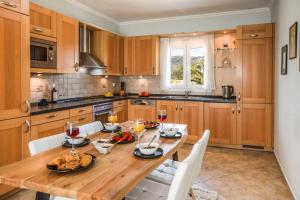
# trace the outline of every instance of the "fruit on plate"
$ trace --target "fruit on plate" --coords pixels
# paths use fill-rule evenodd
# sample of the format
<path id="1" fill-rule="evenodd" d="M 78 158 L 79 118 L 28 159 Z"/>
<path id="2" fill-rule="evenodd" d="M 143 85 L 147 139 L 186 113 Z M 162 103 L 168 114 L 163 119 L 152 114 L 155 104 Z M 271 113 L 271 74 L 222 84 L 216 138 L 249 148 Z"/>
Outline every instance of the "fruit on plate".
<path id="1" fill-rule="evenodd" d="M 158 124 L 160 123 L 151 121 L 146 121 L 145 120 L 144 125 L 146 129 L 154 128 L 160 125 Z"/>
<path id="2" fill-rule="evenodd" d="M 112 141 L 115 142 L 130 142 L 134 139 L 131 133 L 126 131 L 127 132 L 119 131 L 115 133 L 112 137 Z"/>
<path id="3" fill-rule="evenodd" d="M 103 95 L 106 97 L 113 97 L 113 94 L 111 92 L 107 92 Z"/>

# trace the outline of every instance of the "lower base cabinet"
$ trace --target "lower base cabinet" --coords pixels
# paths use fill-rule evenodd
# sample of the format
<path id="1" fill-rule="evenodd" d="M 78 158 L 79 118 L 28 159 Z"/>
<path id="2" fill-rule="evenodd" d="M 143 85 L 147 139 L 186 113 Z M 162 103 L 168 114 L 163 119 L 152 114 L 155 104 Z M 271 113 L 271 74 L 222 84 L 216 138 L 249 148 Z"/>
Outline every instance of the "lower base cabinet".
<path id="1" fill-rule="evenodd" d="M 69 120 L 70 119 L 64 119 L 56 121 L 55 121 L 42 124 L 36 125 L 31 126 L 31 140 L 35 140 L 41 138 L 53 135 L 62 133 L 66 131 L 66 125 Z"/>
<path id="2" fill-rule="evenodd" d="M 128 106 L 128 120 L 133 120 L 142 119 L 146 121 L 156 121 L 156 106 L 154 105 L 131 105 L 129 101 Z"/>
<path id="3" fill-rule="evenodd" d="M 205 103 L 204 110 L 204 125 L 205 129 L 209 129 L 210 131 L 210 138 L 209 143 L 211 144 L 232 145 L 236 144 L 237 134 L 237 123 L 236 104 L 210 103 Z"/>
<path id="4" fill-rule="evenodd" d="M 0 151 L 1 152 L 0 157 L 0 167 L 16 162 L 29 157 L 29 153 L 28 144 L 30 140 L 30 117 L 25 117 L 23 118 L 19 118 L 8 120 L 0 121 L 0 136 L 1 140 Z M 0 184 L 0 196 L 14 189 L 13 187 L 8 186 Z"/>
<path id="5" fill-rule="evenodd" d="M 71 117 L 70 120 L 72 122 L 76 122 L 79 126 L 93 122 L 93 113 L 88 113 L 90 114 L 87 114 L 76 116 Z"/>
<path id="6" fill-rule="evenodd" d="M 243 104 L 237 105 L 238 115 L 237 121 L 238 127 L 238 144 L 254 146 L 272 148 L 273 146 L 272 138 L 273 116 L 272 112 L 273 108 L 273 104 Z"/>
<path id="7" fill-rule="evenodd" d="M 128 117 L 127 118 L 128 114 L 127 109 L 127 105 L 123 106 L 114 107 L 113 110 L 115 112 L 116 112 L 118 118 L 118 122 L 121 123 L 126 122 Z"/>

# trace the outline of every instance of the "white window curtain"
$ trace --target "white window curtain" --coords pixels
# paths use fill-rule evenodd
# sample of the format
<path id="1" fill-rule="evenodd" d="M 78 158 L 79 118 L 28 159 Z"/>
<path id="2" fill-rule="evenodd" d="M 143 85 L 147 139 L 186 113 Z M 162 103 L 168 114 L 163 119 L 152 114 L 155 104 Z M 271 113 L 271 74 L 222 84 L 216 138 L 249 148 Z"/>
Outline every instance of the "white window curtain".
<path id="1" fill-rule="evenodd" d="M 215 90 L 214 57 L 214 37 L 213 33 L 208 35 L 194 37 L 174 38 L 161 38 L 160 45 L 160 69 L 161 88 L 166 91 L 178 91 L 191 90 L 198 93 L 205 92 L 211 92 Z M 191 80 L 186 80 L 185 87 L 179 87 L 175 88 L 170 85 L 170 77 L 171 71 L 170 54 L 171 48 L 183 48 L 188 49 L 186 54 L 189 54 L 189 50 L 193 48 L 197 48 L 198 47 L 204 47 L 205 57 L 204 85 L 201 87 L 193 87 L 187 83 Z M 185 69 L 184 72 L 185 79 L 187 79 L 186 72 L 190 69 Z M 189 62 L 187 66 L 185 63 L 186 68 L 190 66 Z"/>

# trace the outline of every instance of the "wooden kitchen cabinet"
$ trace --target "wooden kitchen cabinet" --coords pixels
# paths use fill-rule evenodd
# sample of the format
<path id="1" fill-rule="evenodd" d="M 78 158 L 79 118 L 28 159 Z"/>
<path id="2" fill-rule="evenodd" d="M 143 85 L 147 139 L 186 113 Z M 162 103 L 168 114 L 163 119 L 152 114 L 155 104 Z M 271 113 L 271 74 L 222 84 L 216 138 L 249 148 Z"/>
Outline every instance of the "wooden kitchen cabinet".
<path id="1" fill-rule="evenodd" d="M 210 130 L 210 144 L 233 145 L 237 143 L 237 123 L 236 104 L 218 103 L 205 103 L 204 108 L 204 129 L 206 129 Z"/>
<path id="2" fill-rule="evenodd" d="M 273 117 L 272 104 L 242 104 L 238 106 L 237 110 L 238 116 L 237 120 L 238 128 L 238 143 L 244 145 L 249 145 L 253 146 L 266 147 L 270 149 L 272 148 L 272 137 Z"/>
<path id="3" fill-rule="evenodd" d="M 127 121 L 128 116 L 128 112 L 127 105 L 123 105 L 123 106 L 114 107 L 113 109 L 114 113 L 115 111 L 118 117 L 118 123 L 122 123 Z"/>
<path id="4" fill-rule="evenodd" d="M 159 37 L 157 36 L 138 36 L 140 37 L 135 37 L 135 74 L 138 75 L 158 75 L 159 73 Z"/>
<path id="5" fill-rule="evenodd" d="M 242 103 L 273 103 L 273 42 L 272 38 L 264 38 L 262 39 L 251 39 L 242 41 L 242 60 L 243 64 L 242 69 Z"/>
<path id="6" fill-rule="evenodd" d="M 135 37 L 125 37 L 124 40 L 124 75 L 135 75 Z"/>
<path id="7" fill-rule="evenodd" d="M 1 140 L 0 151 L 1 152 L 0 157 L 0 167 L 16 162 L 29 157 L 29 151 L 28 144 L 30 140 L 30 117 L 22 117 L 24 118 L 19 118 L 1 121 L 0 122 L 0 136 Z M 0 196 L 16 188 L 5 185 L 0 185 Z"/>
<path id="8" fill-rule="evenodd" d="M 273 37 L 273 24 L 269 23 L 265 24 L 260 24 L 246 25 L 242 25 L 237 27 L 237 38 L 240 39 L 250 39 L 265 38 L 269 38 Z"/>
<path id="9" fill-rule="evenodd" d="M 30 29 L 31 33 L 33 33 L 39 35 L 51 37 L 56 37 L 56 25 L 57 21 L 55 12 L 46 8 L 45 8 L 33 3 L 30 3 Z"/>
<path id="10" fill-rule="evenodd" d="M 119 52 L 118 43 L 118 37 L 117 35 L 110 32 L 104 31 L 103 32 L 103 61 L 105 65 L 107 68 L 107 74 L 110 75 L 118 75 L 120 74 L 119 65 L 118 54 L 119 56 L 118 50 Z"/>
<path id="11" fill-rule="evenodd" d="M 156 121 L 156 106 L 154 105 L 131 105 L 129 101 L 128 106 L 128 120 L 133 120 L 142 119 L 146 121 Z"/>
<path id="12" fill-rule="evenodd" d="M 30 110 L 29 100 L 30 98 L 30 68 L 29 59 L 30 61 L 29 52 L 29 16 L 24 15 L 10 10 L 6 9 L 0 7 L 0 61 L 0 69 L 1 73 L 0 84 L 1 87 L 0 92 L 0 120 L 29 116 Z"/>
<path id="13" fill-rule="evenodd" d="M 75 73 L 78 71 L 79 59 L 79 22 L 76 20 L 72 18 L 59 14 L 57 14 L 57 72 L 60 73 Z"/>
<path id="14" fill-rule="evenodd" d="M 70 117 L 70 121 L 73 122 L 78 123 L 76 124 L 80 126 L 82 125 L 90 123 L 94 122 L 93 121 L 93 113 L 88 113 L 90 114 L 85 114 L 76 116 Z"/>
<path id="15" fill-rule="evenodd" d="M 0 3 L 0 7 L 2 7 L 6 9 L 12 10 L 16 12 L 23 13 L 21 14 L 29 15 L 29 0 L 1 0 Z"/>
<path id="16" fill-rule="evenodd" d="M 202 135 L 204 129 L 203 128 L 203 113 L 204 111 L 202 102 L 193 102 L 185 101 L 187 102 L 179 101 L 157 101 L 157 111 L 160 110 L 166 110 L 167 112 L 167 123 L 176 123 L 187 124 L 188 128 L 188 133 L 189 135 L 187 141 L 189 143 L 195 143 Z"/>
<path id="17" fill-rule="evenodd" d="M 31 140 L 36 140 L 40 138 L 47 137 L 53 135 L 62 133 L 66 131 L 66 127 L 67 123 L 69 120 L 69 118 L 65 119 L 64 119 L 41 124 L 31 126 Z"/>

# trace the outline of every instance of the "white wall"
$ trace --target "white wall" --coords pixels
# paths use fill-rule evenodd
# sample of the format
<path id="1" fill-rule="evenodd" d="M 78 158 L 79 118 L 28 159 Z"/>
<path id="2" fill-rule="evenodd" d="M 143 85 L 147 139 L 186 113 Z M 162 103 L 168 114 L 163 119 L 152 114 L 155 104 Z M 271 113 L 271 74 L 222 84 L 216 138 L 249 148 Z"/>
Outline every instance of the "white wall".
<path id="1" fill-rule="evenodd" d="M 259 9 L 246 10 L 240 11 L 236 11 L 220 13 L 213 13 L 209 14 L 180 17 L 167 18 L 163 19 L 135 21 L 120 23 L 120 34 L 127 36 L 146 35 L 155 34 L 164 34 L 186 32 L 202 32 L 219 30 L 230 29 L 234 29 L 238 25 L 246 24 L 265 23 L 269 23 L 271 20 L 271 16 L 269 8 L 261 8 Z"/>
<path id="2" fill-rule="evenodd" d="M 275 154 L 281 166 L 282 170 L 295 197 L 298 200 L 300 199 L 300 89 L 299 50 L 298 53 L 297 59 L 289 60 L 288 65 L 288 74 L 284 76 L 280 74 L 281 51 L 281 47 L 288 43 L 289 39 L 289 28 L 293 23 L 297 21 L 300 23 L 300 0 L 278 0 L 274 5 L 272 12 L 272 18 L 276 24 L 276 46 L 275 61 L 276 65 L 275 76 L 275 134 L 274 138 L 275 146 Z M 298 31 L 299 29 L 299 24 L 298 25 Z"/>
<path id="3" fill-rule="evenodd" d="M 32 2 L 36 3 L 43 6 L 53 10 L 57 12 L 65 14 L 65 15 L 73 17 L 77 19 L 82 22 L 97 26 L 98 27 L 112 32 L 119 33 L 119 26 L 118 22 L 115 22 L 107 17 L 95 12 L 92 10 L 83 6 L 79 3 L 75 2 L 71 0 L 32 0 Z"/>

